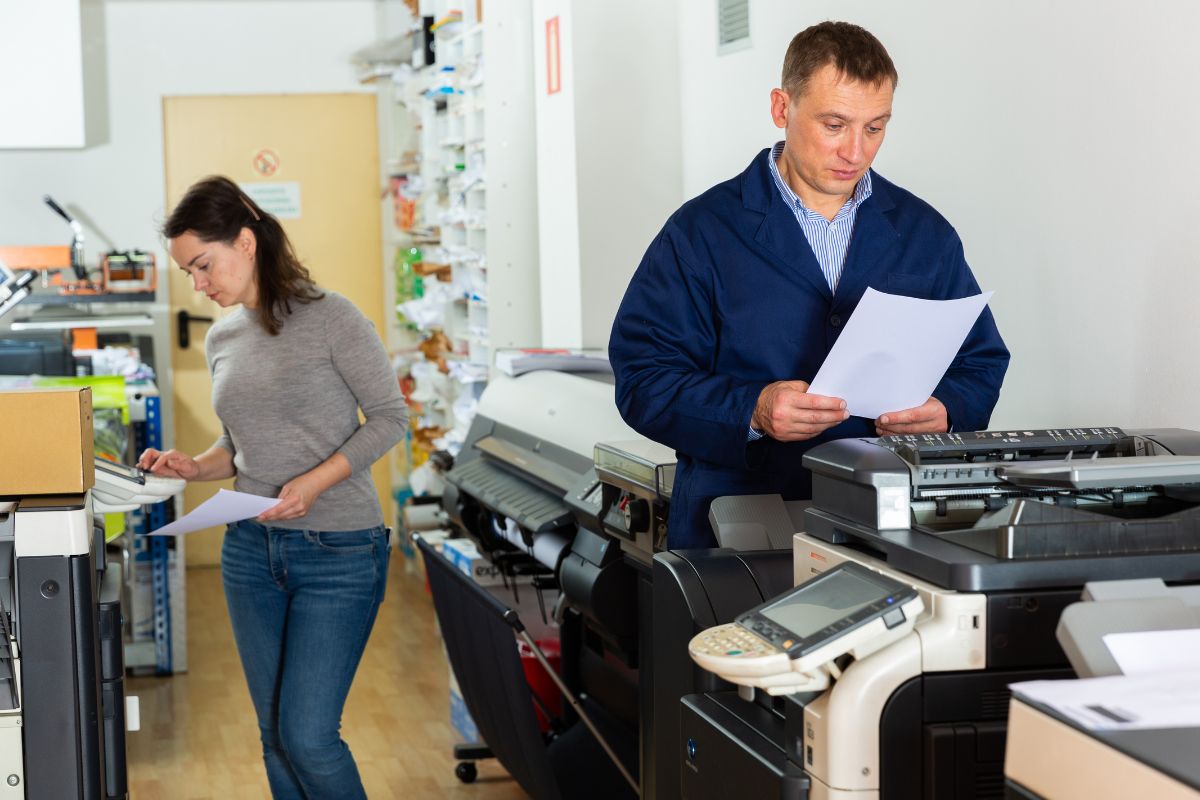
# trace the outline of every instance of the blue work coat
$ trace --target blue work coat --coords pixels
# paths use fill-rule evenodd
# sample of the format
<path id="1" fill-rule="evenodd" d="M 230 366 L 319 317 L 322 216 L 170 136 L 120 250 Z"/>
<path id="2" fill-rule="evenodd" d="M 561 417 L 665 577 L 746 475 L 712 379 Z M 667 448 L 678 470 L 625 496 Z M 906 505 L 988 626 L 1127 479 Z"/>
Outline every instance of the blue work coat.
<path id="1" fill-rule="evenodd" d="M 798 221 L 773 182 L 765 149 L 739 177 L 723 182 L 680 207 L 652 242 L 629 285 L 615 319 L 608 350 L 616 378 L 616 401 L 624 420 L 640 434 L 677 450 L 678 462 L 668 524 L 668 545 L 673 549 L 714 546 L 715 540 L 706 514 L 717 496 L 778 493 L 788 500 L 811 497 L 811 475 L 800 465 L 803 453 L 830 439 L 874 435 L 874 421 L 854 416 L 812 440 L 785 443 L 766 437 L 756 442 L 747 441 L 751 417 L 760 391 L 771 382 L 797 379 L 811 382 L 867 287 L 890 293 L 928 299 L 955 299 L 978 294 L 979 288 L 965 260 L 962 244 L 953 227 L 927 203 L 872 172 L 873 194 L 860 206 L 836 294 L 832 293 Z M 943 403 L 955 431 L 986 429 L 1010 358 L 989 310 L 984 310 L 933 395 Z"/>

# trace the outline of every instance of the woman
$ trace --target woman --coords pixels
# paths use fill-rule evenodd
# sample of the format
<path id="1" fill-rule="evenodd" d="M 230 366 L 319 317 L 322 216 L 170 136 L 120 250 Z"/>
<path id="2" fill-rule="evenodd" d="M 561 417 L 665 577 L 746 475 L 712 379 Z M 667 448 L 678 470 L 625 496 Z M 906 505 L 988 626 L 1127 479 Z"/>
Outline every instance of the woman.
<path id="1" fill-rule="evenodd" d="M 224 432 L 211 448 L 193 458 L 175 450 L 145 450 L 138 465 L 154 473 L 191 480 L 217 480 L 234 476 L 237 490 L 280 500 L 258 518 L 228 525 L 221 558 L 224 587 L 238 649 L 259 723 L 269 784 L 275 799 L 365 798 L 355 761 L 338 733 L 343 705 L 384 593 L 390 544 L 369 467 L 401 439 L 407 420 L 405 405 L 386 353 L 371 323 L 344 297 L 318 288 L 296 256 L 281 224 L 225 177 L 209 177 L 191 187 L 163 226 L 173 260 L 191 277 L 194 288 L 223 307 L 240 307 L 213 325 L 204 343 L 213 386 L 213 404 Z"/>

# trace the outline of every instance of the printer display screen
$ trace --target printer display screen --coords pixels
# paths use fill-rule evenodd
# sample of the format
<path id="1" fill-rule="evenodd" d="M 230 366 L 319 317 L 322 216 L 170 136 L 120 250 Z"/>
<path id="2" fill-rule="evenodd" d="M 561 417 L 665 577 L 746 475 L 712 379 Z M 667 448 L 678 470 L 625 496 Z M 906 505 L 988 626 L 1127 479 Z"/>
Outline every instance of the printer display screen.
<path id="1" fill-rule="evenodd" d="M 840 620 L 847 618 L 870 604 L 882 601 L 894 593 L 892 588 L 878 584 L 846 570 L 834 570 L 787 595 L 777 603 L 762 608 L 758 613 L 803 639 Z"/>
<path id="2" fill-rule="evenodd" d="M 94 461 L 96 469 L 140 483 L 145 483 L 145 472 L 139 469 L 122 464 L 119 464 L 100 457 L 95 457 Z"/>

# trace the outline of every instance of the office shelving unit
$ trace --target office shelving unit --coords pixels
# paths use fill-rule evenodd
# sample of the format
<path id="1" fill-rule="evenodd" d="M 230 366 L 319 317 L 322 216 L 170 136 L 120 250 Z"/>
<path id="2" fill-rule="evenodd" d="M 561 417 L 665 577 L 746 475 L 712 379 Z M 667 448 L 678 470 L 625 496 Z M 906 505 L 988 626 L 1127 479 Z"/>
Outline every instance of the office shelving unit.
<path id="1" fill-rule="evenodd" d="M 407 314 L 406 321 L 415 321 L 416 334 L 427 344 L 409 367 L 415 383 L 412 397 L 422 412 L 414 417 L 415 463 L 419 464 L 432 448 L 456 452 L 474 415 L 474 404 L 486 380 L 490 349 L 488 321 L 486 165 L 483 42 L 483 26 L 470 11 L 458 14 L 447 8 L 434 8 L 413 36 L 432 38 L 433 61 L 416 67 L 396 92 L 395 101 L 404 108 L 415 129 L 415 147 L 404 174 L 414 206 L 411 230 L 397 231 L 401 249 L 419 247 L 423 259 L 411 266 L 419 276 L 423 296 L 410 302 L 424 306 L 424 312 Z M 425 61 L 423 38 L 416 61 Z"/>
<path id="2" fill-rule="evenodd" d="M 415 18 L 396 1 L 392 6 L 400 18 L 390 39 L 363 51 L 390 59 L 389 64 L 359 60 L 360 76 L 376 85 L 380 97 L 382 162 L 393 187 L 393 203 L 406 206 L 384 209 L 388 284 L 404 296 L 413 271 L 420 280 L 420 298 L 399 297 L 397 319 L 387 340 L 398 357 L 400 375 L 412 374 L 411 398 L 421 409 L 413 415 L 414 457 L 404 468 L 418 466 L 430 449 L 458 450 L 490 371 L 493 351 L 501 347 L 528 347 L 541 345 L 532 72 L 531 11 L 526 0 L 497 0 L 461 5 L 444 0 L 423 1 Z"/>
<path id="3" fill-rule="evenodd" d="M 176 537 L 152 537 L 144 535 L 174 519 L 175 509 L 173 499 L 162 503 L 146 506 L 130 515 L 125 546 L 130 567 L 124 571 L 127 579 L 129 606 L 124 612 L 131 621 L 132 638 L 125 646 L 125 668 L 135 671 L 151 671 L 161 676 L 186 669 L 186 635 L 184 607 L 185 591 L 183 541 Z M 147 447 L 161 449 L 163 445 L 161 399 L 156 392 L 138 392 L 135 388 L 129 405 L 134 451 L 139 453 Z M 134 596 L 144 576 L 138 572 L 148 567 L 150 588 L 150 611 L 148 620 L 138 617 L 140 604 Z M 147 626 L 151 632 L 149 637 L 145 636 Z"/>

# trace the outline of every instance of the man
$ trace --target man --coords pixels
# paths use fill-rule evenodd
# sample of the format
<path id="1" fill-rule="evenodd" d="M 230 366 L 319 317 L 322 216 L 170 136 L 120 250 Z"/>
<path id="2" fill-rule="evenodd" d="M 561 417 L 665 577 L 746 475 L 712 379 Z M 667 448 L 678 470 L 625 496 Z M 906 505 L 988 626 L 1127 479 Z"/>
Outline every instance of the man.
<path id="1" fill-rule="evenodd" d="M 870 170 L 890 120 L 897 73 L 885 49 L 869 32 L 848 23 L 825 22 L 804 30 L 791 41 L 784 62 L 782 87 L 771 92 L 771 116 L 786 138 L 760 153 L 740 176 L 716 186 L 679 208 L 652 242 L 630 284 L 615 319 L 608 352 L 616 374 L 616 399 L 624 420 L 645 436 L 677 449 L 679 459 L 671 503 L 667 542 L 672 549 L 715 545 L 707 515 L 712 499 L 724 495 L 778 493 L 788 500 L 811 496 L 811 475 L 800 466 L 803 453 L 821 442 L 844 437 L 986 429 L 1010 358 L 988 309 L 984 311 L 927 403 L 869 419 L 850 417 L 842 399 L 809 394 L 805 391 L 867 288 L 926 299 L 955 299 L 979 293 L 955 230 L 934 208 Z"/>

